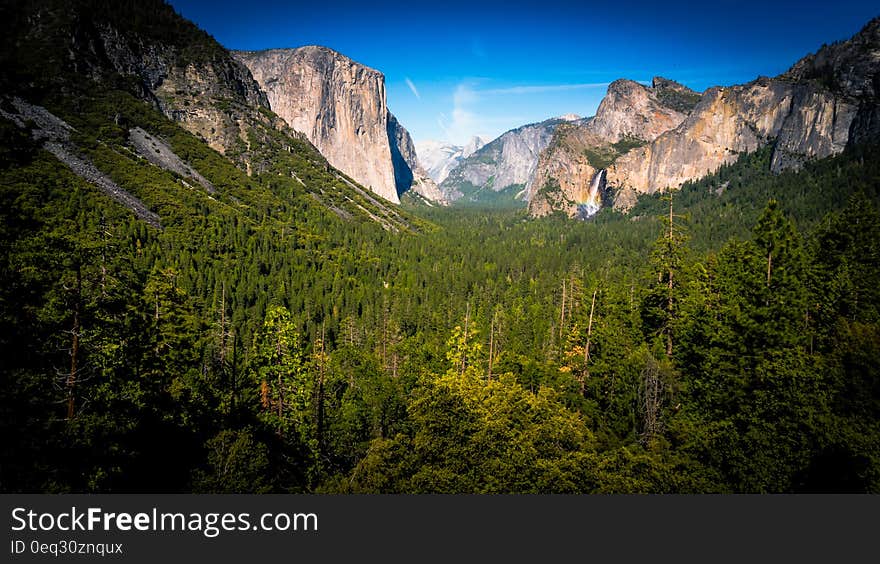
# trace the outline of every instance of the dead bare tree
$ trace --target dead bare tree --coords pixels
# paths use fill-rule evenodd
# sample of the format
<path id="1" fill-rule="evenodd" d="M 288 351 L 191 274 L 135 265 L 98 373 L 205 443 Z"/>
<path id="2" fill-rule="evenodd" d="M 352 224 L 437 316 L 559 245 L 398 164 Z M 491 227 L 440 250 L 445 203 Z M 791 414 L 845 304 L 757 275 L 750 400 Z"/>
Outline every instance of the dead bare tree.
<path id="1" fill-rule="evenodd" d="M 82 282 L 81 267 L 77 264 L 76 273 L 76 284 L 74 289 L 73 310 L 73 323 L 71 331 L 72 340 L 70 353 L 71 359 L 71 368 L 66 382 L 67 400 L 67 421 L 74 419 L 75 409 L 75 389 L 77 380 L 78 370 L 80 335 L 81 330 L 80 325 L 80 308 L 82 297 Z"/>
<path id="2" fill-rule="evenodd" d="M 561 312 L 560 318 L 559 333 L 560 340 L 562 339 L 565 321 L 566 307 L 566 281 L 563 277 L 562 284 Z"/>
<path id="3" fill-rule="evenodd" d="M 653 356 L 649 355 L 646 364 L 641 373 L 639 392 L 639 403 L 641 408 L 643 425 L 640 439 L 643 445 L 649 444 L 653 438 L 662 431 L 661 409 L 663 400 L 664 386 L 660 366 Z"/>
<path id="4" fill-rule="evenodd" d="M 590 353 L 592 341 L 592 329 L 595 309 L 596 299 L 598 291 L 598 286 L 593 292 L 589 317 L 587 331 L 587 337 L 584 349 L 584 369 L 580 378 L 580 390 L 582 395 L 584 395 L 586 379 L 589 378 L 589 371 Z"/>

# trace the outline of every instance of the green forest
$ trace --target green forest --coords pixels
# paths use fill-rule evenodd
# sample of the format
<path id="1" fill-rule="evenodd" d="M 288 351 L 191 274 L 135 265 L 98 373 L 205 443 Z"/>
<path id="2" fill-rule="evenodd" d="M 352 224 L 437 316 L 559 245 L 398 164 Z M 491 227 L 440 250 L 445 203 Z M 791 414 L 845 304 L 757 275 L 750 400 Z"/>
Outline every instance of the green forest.
<path id="1" fill-rule="evenodd" d="M 140 195 L 160 194 L 163 230 L 150 228 L 66 169 L 11 125 L 5 126 L 2 171 L 2 284 L 2 490 L 8 491 L 87 492 L 156 491 L 248 492 L 709 492 L 877 491 L 880 484 L 880 309 L 880 150 L 867 146 L 780 176 L 768 173 L 769 151 L 754 153 L 669 197 L 645 197 L 628 216 L 605 208 L 592 222 L 526 218 L 524 210 L 409 208 L 410 231 L 390 232 L 373 222 L 342 219 L 273 174 L 249 177 L 167 121 L 162 129 L 237 206 L 185 188 L 170 174 L 88 138 L 89 119 L 107 106 L 99 99 L 73 119 L 92 157 Z"/>
<path id="2" fill-rule="evenodd" d="M 0 118 L 0 487 L 2 492 L 397 493 L 661 493 L 880 492 L 880 146 L 860 145 L 791 173 L 770 174 L 771 147 L 759 150 L 676 192 L 643 196 L 627 215 L 606 207 L 587 222 L 556 216 L 531 220 L 524 209 L 471 204 L 447 209 L 407 204 L 385 223 L 333 208 L 358 198 L 310 145 L 275 132 L 258 139 L 266 165 L 250 175 L 142 100 L 135 85 L 121 80 L 30 87 L 28 96 L 68 122 L 80 152 L 161 217 L 161 228 L 148 225 L 61 164 L 26 131 Z M 218 189 L 210 194 L 136 155 L 126 141 L 134 125 L 164 140 Z M 212 59 L 217 54 L 195 41 L 180 56 Z"/>

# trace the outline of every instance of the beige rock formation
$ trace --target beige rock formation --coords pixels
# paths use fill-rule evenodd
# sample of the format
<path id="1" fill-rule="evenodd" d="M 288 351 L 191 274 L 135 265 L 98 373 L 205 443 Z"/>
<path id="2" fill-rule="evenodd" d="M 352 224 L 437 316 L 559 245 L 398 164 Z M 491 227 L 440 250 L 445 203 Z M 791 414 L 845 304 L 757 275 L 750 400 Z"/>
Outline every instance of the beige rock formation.
<path id="1" fill-rule="evenodd" d="M 557 210 L 561 211 L 574 218 L 578 212 L 578 205 L 586 201 L 589 188 L 598 170 L 584 153 L 584 149 L 605 144 L 604 138 L 583 127 L 572 124 L 564 124 L 559 126 L 551 146 L 541 154 L 534 178 L 530 185 L 529 202 L 529 213 L 534 217 L 543 217 Z"/>
<path id="2" fill-rule="evenodd" d="M 590 183 L 591 170 L 583 163 L 611 162 L 604 180 L 615 196 L 615 206 L 623 210 L 633 206 L 639 194 L 678 188 L 685 182 L 698 179 L 752 151 L 772 143 L 771 171 L 800 168 L 806 161 L 838 154 L 851 143 L 880 139 L 880 102 L 877 90 L 880 67 L 880 18 L 873 19 L 851 40 L 827 46 L 799 61 L 787 72 L 775 78 L 759 78 L 747 84 L 707 90 L 694 107 L 696 94 L 666 79 L 655 79 L 650 91 L 631 81 L 617 81 L 611 86 L 594 119 L 582 127 L 602 137 L 598 140 L 574 131 L 563 130 L 568 137 L 556 139 L 541 158 L 530 208 L 536 216 L 560 208 L 573 216 L 577 192 Z M 627 137 L 639 138 L 649 143 L 618 154 L 603 144 Z M 566 196 L 541 200 L 541 189 L 552 178 L 557 182 L 547 185 Z"/>
<path id="3" fill-rule="evenodd" d="M 609 85 L 608 92 L 601 102 L 595 116 L 585 127 L 608 143 L 615 143 L 626 137 L 651 141 L 663 133 L 675 127 L 685 119 L 686 113 L 664 105 L 658 97 L 656 86 L 649 88 L 632 80 L 620 79 Z M 670 88 L 673 83 L 677 89 L 685 87 L 664 79 L 655 79 L 654 84 L 662 81 L 663 87 Z"/>
<path id="4" fill-rule="evenodd" d="M 647 193 L 678 188 L 685 182 L 702 177 L 735 160 L 742 154 L 754 151 L 775 139 L 776 145 L 771 164 L 774 171 L 801 166 L 805 159 L 826 157 L 841 152 L 846 145 L 849 129 L 858 108 L 855 104 L 809 84 L 798 84 L 763 78 L 742 86 L 710 89 L 689 117 L 676 128 L 660 136 L 651 144 L 634 150 L 616 161 L 608 170 L 607 185 L 617 189 L 616 206 L 624 208 L 635 199 L 624 192 Z"/>
<path id="5" fill-rule="evenodd" d="M 594 117 L 588 120 L 581 120 L 559 126 L 550 145 L 540 156 L 536 172 L 527 189 L 530 215 L 537 217 L 547 215 L 558 209 L 571 217 L 582 216 L 583 205 L 591 199 L 590 190 L 598 173 L 616 159 L 634 148 L 653 140 L 682 123 L 698 98 L 698 94 L 675 82 L 657 77 L 650 88 L 631 80 L 621 79 L 611 84 Z M 606 180 L 602 178 L 602 189 Z"/>
<path id="6" fill-rule="evenodd" d="M 388 201 L 399 203 L 398 192 L 390 146 L 384 75 L 325 47 L 309 46 L 295 49 L 277 49 L 255 52 L 234 52 L 235 56 L 246 65 L 266 93 L 272 110 L 287 121 L 292 128 L 305 134 L 332 165 Z"/>

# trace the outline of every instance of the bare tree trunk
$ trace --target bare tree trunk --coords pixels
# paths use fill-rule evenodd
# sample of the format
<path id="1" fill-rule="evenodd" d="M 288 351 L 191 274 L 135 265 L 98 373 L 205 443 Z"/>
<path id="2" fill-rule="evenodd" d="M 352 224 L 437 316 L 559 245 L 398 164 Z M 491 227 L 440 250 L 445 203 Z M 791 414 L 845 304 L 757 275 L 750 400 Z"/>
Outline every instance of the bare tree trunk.
<path id="1" fill-rule="evenodd" d="M 107 296 L 106 289 L 107 273 L 106 260 L 107 240 L 109 233 L 106 224 L 106 219 L 104 215 L 102 215 L 100 224 L 102 237 L 101 256 L 101 280 L 100 278 L 101 296 L 105 299 Z"/>
<path id="2" fill-rule="evenodd" d="M 80 327 L 80 310 L 82 283 L 81 280 L 81 269 L 78 264 L 76 271 L 76 284 L 74 302 L 74 309 L 72 333 L 71 360 L 71 368 L 66 382 L 67 396 L 67 421 L 72 420 L 75 412 L 75 388 L 77 376 Z"/>
<path id="3" fill-rule="evenodd" d="M 282 375 L 282 371 L 278 370 L 278 391 L 277 414 L 279 418 L 279 425 L 283 417 L 283 407 L 284 395 Z M 280 323 L 276 331 L 276 352 L 277 358 L 281 358 L 282 345 L 281 344 L 281 330 Z M 281 433 L 279 428 L 279 435 Z"/>
<path id="4" fill-rule="evenodd" d="M 469 300 L 466 305 L 466 315 L 464 327 L 463 344 L 463 348 L 461 362 L 460 374 L 463 374 L 466 368 L 467 362 L 467 342 L 468 336 L 469 314 Z"/>
<path id="5" fill-rule="evenodd" d="M 226 360 L 226 342 L 227 336 L 226 331 L 225 298 L 225 282 L 222 283 L 221 301 L 220 324 L 220 343 L 219 358 L 221 369 L 222 371 L 225 366 Z"/>
<path id="6" fill-rule="evenodd" d="M 383 297 L 383 321 L 382 354 L 382 365 L 383 371 L 387 372 L 388 367 L 387 362 L 387 299 Z"/>
<path id="7" fill-rule="evenodd" d="M 283 418 L 283 401 L 284 397 L 283 388 L 282 375 L 279 370 L 278 379 L 278 385 L 279 395 L 277 405 L 277 413 L 279 420 Z"/>
<path id="8" fill-rule="evenodd" d="M 232 340 L 232 360 L 230 368 L 231 392 L 231 413 L 235 413 L 236 408 L 237 390 L 237 381 L 236 377 L 237 363 L 237 336 L 235 332 L 231 332 L 230 336 Z"/>
<path id="9" fill-rule="evenodd" d="M 267 381 L 264 379 L 261 383 L 261 405 L 264 410 L 268 410 L 270 406 L 269 395 L 269 389 Z"/>
<path id="10" fill-rule="evenodd" d="M 662 402 L 662 392 L 663 384 L 660 375 L 659 365 L 651 356 L 642 372 L 642 381 L 640 386 L 643 420 L 642 443 L 646 445 L 660 432 L 660 414 Z"/>
<path id="11" fill-rule="evenodd" d="M 589 367 L 591 343 L 592 326 L 593 322 L 596 298 L 598 290 L 598 288 L 596 288 L 593 293 L 587 331 L 587 340 L 585 345 L 584 366 L 584 370 L 580 380 L 581 395 L 583 395 L 585 388 L 585 382 L 589 375 Z"/>
<path id="12" fill-rule="evenodd" d="M 322 331 L 319 368 L 318 394 L 317 419 L 317 438 L 319 455 L 323 457 L 324 443 L 323 431 L 324 421 L 324 392 L 325 370 L 325 347 L 324 343 L 325 335 L 325 329 L 323 321 L 322 323 Z"/>
<path id="13" fill-rule="evenodd" d="M 562 286 L 561 313 L 560 320 L 559 335 L 561 340 L 563 334 L 563 330 L 565 321 L 566 305 L 566 282 L 563 277 Z"/>
<path id="14" fill-rule="evenodd" d="M 492 377 L 493 360 L 494 350 L 494 336 L 495 316 L 494 312 L 493 315 L 490 326 L 489 358 L 488 359 L 488 377 L 487 379 L 491 381 Z"/>
<path id="15" fill-rule="evenodd" d="M 666 330 L 667 336 L 667 340 L 666 355 L 671 358 L 673 347 L 672 326 L 673 306 L 673 272 L 670 267 L 668 285 L 667 324 Z"/>

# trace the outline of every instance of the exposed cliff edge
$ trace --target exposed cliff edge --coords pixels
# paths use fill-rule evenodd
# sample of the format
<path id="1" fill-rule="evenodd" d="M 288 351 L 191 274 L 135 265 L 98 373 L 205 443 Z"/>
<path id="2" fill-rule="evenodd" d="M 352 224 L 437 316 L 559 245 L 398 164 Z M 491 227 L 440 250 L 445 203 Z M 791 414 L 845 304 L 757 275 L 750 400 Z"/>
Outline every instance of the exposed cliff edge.
<path id="1" fill-rule="evenodd" d="M 388 118 L 388 133 L 398 194 L 402 194 L 410 189 L 431 202 L 447 205 L 448 201 L 437 184 L 420 164 L 414 143 L 409 133 L 389 111 Z"/>
<path id="2" fill-rule="evenodd" d="M 824 47 L 796 63 L 790 70 L 775 78 L 762 77 L 743 85 L 709 88 L 702 96 L 668 79 L 655 78 L 650 89 L 627 79 L 613 82 L 592 120 L 584 120 L 559 129 L 548 149 L 541 156 L 535 178 L 528 190 L 531 216 L 541 216 L 560 210 L 571 217 L 582 216 L 583 206 L 600 171 L 605 170 L 602 193 L 619 209 L 629 209 L 640 194 L 679 188 L 685 182 L 698 179 L 760 147 L 772 145 L 771 171 L 776 172 L 800 168 L 806 161 L 838 154 L 850 144 L 880 138 L 880 107 L 877 96 L 880 61 L 880 17 L 871 21 L 853 39 Z"/>
<path id="3" fill-rule="evenodd" d="M 388 201 L 399 203 L 399 195 L 411 187 L 429 199 L 438 199 L 439 190 L 418 163 L 410 136 L 387 109 L 384 75 L 326 47 L 306 46 L 294 49 L 275 49 L 253 52 L 233 52 L 234 56 L 248 68 L 267 95 L 270 107 L 294 129 L 303 133 L 334 166 Z"/>
<path id="4" fill-rule="evenodd" d="M 80 118 L 103 147 L 110 148 L 125 162 L 143 157 L 152 166 L 172 172 L 188 190 L 204 190 L 209 200 L 224 200 L 241 206 L 241 194 L 232 197 L 227 180 L 238 173 L 220 173 L 218 167 L 194 160 L 193 146 L 181 152 L 173 129 L 167 129 L 167 117 L 227 160 L 250 176 L 266 174 L 296 179 L 299 186 L 323 207 L 346 220 L 367 216 L 392 232 L 412 229 L 405 215 L 387 202 L 370 194 L 331 166 L 303 134 L 295 131 L 270 109 L 268 99 L 247 67 L 198 27 L 181 17 L 163 0 L 111 3 L 95 0 L 47 0 L 0 7 L 0 88 L 6 113 L 11 115 L 9 99 L 14 96 L 34 107 L 44 107 L 71 124 Z M 155 209 L 167 200 L 150 198 L 159 192 L 136 193 L 143 203 L 124 197 L 122 189 L 133 188 L 107 170 L 99 170 L 100 162 L 91 160 L 72 142 L 49 141 L 46 148 L 78 174 L 152 225 L 160 225 Z M 105 122 L 98 130 L 89 129 Z M 288 197 L 299 197 L 292 190 Z"/>
<path id="5" fill-rule="evenodd" d="M 707 91 L 691 114 L 676 128 L 660 136 L 651 143 L 622 157 L 608 169 L 607 184 L 616 191 L 615 206 L 625 209 L 631 206 L 638 194 L 678 188 L 685 182 L 699 178 L 738 158 L 740 154 L 751 152 L 762 146 L 773 144 L 771 168 L 774 172 L 800 168 L 805 161 L 838 154 L 850 144 L 880 138 L 880 108 L 877 97 L 878 70 L 880 66 L 880 18 L 870 21 L 853 39 L 823 48 L 799 61 L 787 72 L 775 78 L 761 78 L 746 84 L 726 88 L 716 87 Z"/>
<path id="6" fill-rule="evenodd" d="M 549 144 L 557 127 L 567 121 L 559 117 L 538 123 L 526 125 L 506 132 L 459 162 L 441 184 L 441 188 L 448 199 L 454 201 L 459 199 L 478 201 L 497 198 L 500 192 L 507 191 L 510 200 L 523 195 L 526 186 L 534 176 L 540 154 Z"/>
<path id="7" fill-rule="evenodd" d="M 676 127 L 683 122 L 699 98 L 699 94 L 671 80 L 657 76 L 649 87 L 627 79 L 617 80 L 611 84 L 594 117 L 560 125 L 548 147 L 540 156 L 535 175 L 527 188 L 526 197 L 529 202 L 529 211 L 531 216 L 543 216 L 559 210 L 571 217 L 587 217 L 599 209 L 607 180 L 602 172 L 621 156 L 656 139 L 665 132 Z"/>

